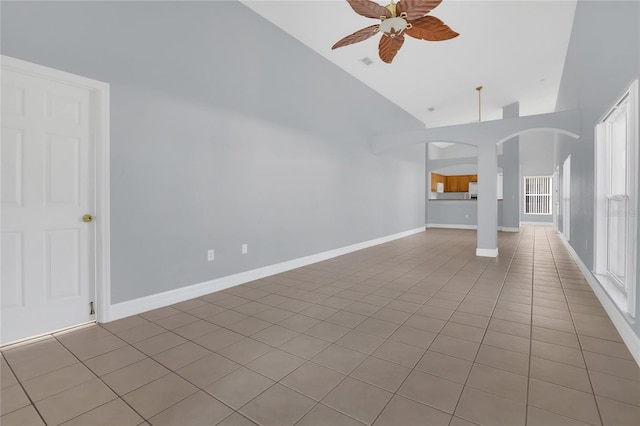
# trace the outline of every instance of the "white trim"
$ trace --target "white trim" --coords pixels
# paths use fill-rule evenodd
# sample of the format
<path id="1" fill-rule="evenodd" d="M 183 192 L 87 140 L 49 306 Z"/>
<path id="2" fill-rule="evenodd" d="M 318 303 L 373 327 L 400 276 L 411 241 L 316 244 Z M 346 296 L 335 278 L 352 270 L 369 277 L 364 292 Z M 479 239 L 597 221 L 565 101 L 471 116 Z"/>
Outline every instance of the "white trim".
<path id="1" fill-rule="evenodd" d="M 27 75 L 42 77 L 69 85 L 86 89 L 90 91 L 90 107 L 95 146 L 95 162 L 94 166 L 95 180 L 94 184 L 95 196 L 95 247 L 95 292 L 94 296 L 96 304 L 97 320 L 102 321 L 110 303 L 110 152 L 110 87 L 108 83 L 103 82 L 4 55 L 0 55 L 2 67 Z"/>
<path id="2" fill-rule="evenodd" d="M 518 227 L 498 227 L 499 230 L 503 232 L 520 232 L 520 228 Z"/>
<path id="3" fill-rule="evenodd" d="M 492 249 L 488 249 L 476 248 L 476 256 L 485 257 L 492 257 L 494 258 L 498 256 L 498 248 Z"/>
<path id="4" fill-rule="evenodd" d="M 553 226 L 553 222 L 541 222 L 527 221 L 523 221 L 519 223 L 522 225 L 531 226 Z"/>
<path id="5" fill-rule="evenodd" d="M 630 319 L 626 319 L 602 287 L 594 276 L 562 234 L 558 234 L 561 240 L 571 255 L 581 271 L 583 275 L 601 304 L 637 363 L 640 365 L 640 337 L 633 330 L 630 323 Z"/>
<path id="6" fill-rule="evenodd" d="M 477 225 L 460 224 L 445 224 L 429 223 L 425 226 L 428 228 L 434 228 L 455 229 L 470 229 L 475 230 L 477 229 Z"/>
<path id="7" fill-rule="evenodd" d="M 208 294 L 238 285 L 329 259 L 363 249 L 388 242 L 425 231 L 424 226 L 410 230 L 316 254 L 252 270 L 243 272 L 188 286 L 128 301 L 110 305 L 106 317 L 100 322 L 108 322 L 150 310 L 166 306 Z"/>

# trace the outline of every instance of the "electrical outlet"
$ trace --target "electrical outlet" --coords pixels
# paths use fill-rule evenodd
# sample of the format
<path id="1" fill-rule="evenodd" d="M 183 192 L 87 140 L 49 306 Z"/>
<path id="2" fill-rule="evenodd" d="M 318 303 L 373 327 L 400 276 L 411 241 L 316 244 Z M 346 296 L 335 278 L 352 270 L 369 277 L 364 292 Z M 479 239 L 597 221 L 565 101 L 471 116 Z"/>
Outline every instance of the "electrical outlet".
<path id="1" fill-rule="evenodd" d="M 247 254 L 248 252 L 248 244 L 242 244 L 241 251 L 242 249 L 242 254 Z"/>
<path id="2" fill-rule="evenodd" d="M 209 261 L 213 261 L 215 257 L 214 256 L 214 251 L 213 249 L 209 249 L 207 253 L 207 260 Z"/>

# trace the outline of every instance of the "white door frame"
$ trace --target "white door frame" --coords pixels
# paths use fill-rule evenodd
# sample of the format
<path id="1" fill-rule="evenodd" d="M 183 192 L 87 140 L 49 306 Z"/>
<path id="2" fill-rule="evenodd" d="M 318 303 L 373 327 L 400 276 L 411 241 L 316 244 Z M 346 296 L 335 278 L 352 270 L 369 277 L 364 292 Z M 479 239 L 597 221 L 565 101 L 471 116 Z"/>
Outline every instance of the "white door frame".
<path id="1" fill-rule="evenodd" d="M 95 297 L 96 321 L 101 322 L 107 322 L 110 304 L 110 176 L 110 89 L 109 84 L 73 74 L 7 56 L 0 55 L 2 68 L 33 77 L 42 77 L 69 85 L 86 89 L 90 91 L 90 107 L 92 130 L 95 146 L 95 156 L 94 160 L 95 180 L 94 184 L 95 202 L 94 210 L 95 224 Z"/>

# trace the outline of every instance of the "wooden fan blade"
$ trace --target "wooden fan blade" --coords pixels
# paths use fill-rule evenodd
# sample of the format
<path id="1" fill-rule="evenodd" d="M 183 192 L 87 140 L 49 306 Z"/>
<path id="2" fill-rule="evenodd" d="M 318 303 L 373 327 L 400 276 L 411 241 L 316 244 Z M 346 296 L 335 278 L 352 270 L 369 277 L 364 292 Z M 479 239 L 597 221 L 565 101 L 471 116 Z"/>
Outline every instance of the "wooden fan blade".
<path id="1" fill-rule="evenodd" d="M 404 36 L 401 34 L 395 35 L 395 37 L 391 37 L 385 34 L 383 34 L 379 43 L 379 55 L 382 60 L 386 63 L 391 63 L 394 58 L 399 50 L 402 46 L 404 42 Z"/>
<path id="2" fill-rule="evenodd" d="M 371 18 L 378 19 L 382 16 L 389 18 L 392 16 L 391 11 L 377 3 L 370 0 L 346 0 L 355 12 L 363 16 Z"/>
<path id="3" fill-rule="evenodd" d="M 407 20 L 411 20 L 416 19 L 422 17 L 428 13 L 440 4 L 443 0 L 400 0 L 396 6 L 396 12 L 398 17 L 403 12 L 407 12 Z"/>
<path id="4" fill-rule="evenodd" d="M 404 33 L 412 37 L 419 39 L 431 41 L 440 41 L 452 39 L 459 35 L 458 33 L 453 30 L 441 20 L 433 16 L 424 16 L 416 20 L 410 21 L 412 27 L 405 30 Z"/>
<path id="5" fill-rule="evenodd" d="M 369 38 L 378 33 L 378 26 L 377 24 L 362 29 L 357 31 L 350 35 L 345 37 L 333 45 L 332 50 L 341 47 L 363 41 Z"/>

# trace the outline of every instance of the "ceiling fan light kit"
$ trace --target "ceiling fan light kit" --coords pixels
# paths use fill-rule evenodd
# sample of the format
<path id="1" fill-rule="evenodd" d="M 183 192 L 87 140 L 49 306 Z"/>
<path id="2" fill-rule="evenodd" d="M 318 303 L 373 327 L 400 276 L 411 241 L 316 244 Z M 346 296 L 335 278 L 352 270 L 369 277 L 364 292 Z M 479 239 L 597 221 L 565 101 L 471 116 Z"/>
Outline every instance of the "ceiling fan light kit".
<path id="1" fill-rule="evenodd" d="M 383 62 L 391 63 L 404 42 L 404 34 L 420 40 L 437 41 L 449 40 L 460 35 L 434 16 L 427 16 L 428 13 L 440 4 L 443 0 L 401 0 L 397 3 L 392 2 L 385 7 L 371 0 L 347 0 L 352 9 L 361 16 L 381 20 L 380 24 L 373 25 L 359 30 L 337 42 L 332 49 L 345 46 L 366 40 L 378 33 L 382 33 L 379 45 L 379 55 Z"/>

